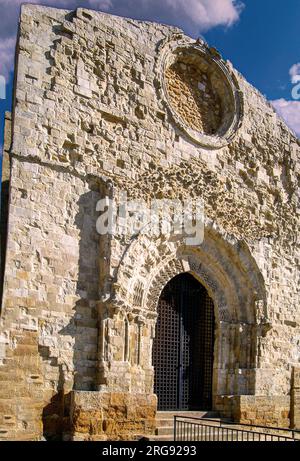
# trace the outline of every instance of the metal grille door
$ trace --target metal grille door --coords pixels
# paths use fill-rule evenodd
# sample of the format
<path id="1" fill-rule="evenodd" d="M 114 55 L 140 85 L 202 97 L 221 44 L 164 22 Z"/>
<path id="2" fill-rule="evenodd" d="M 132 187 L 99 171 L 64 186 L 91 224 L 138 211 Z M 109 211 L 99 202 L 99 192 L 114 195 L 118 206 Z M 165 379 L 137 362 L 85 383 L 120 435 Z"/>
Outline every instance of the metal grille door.
<path id="1" fill-rule="evenodd" d="M 209 409 L 211 405 L 213 354 L 214 330 L 214 320 L 213 303 L 204 287 L 189 274 L 185 273 L 173 278 L 166 286 L 161 295 L 158 306 L 158 318 L 156 328 L 156 334 L 153 346 L 153 363 L 155 370 L 154 391 L 158 397 L 158 410 L 186 410 Z"/>

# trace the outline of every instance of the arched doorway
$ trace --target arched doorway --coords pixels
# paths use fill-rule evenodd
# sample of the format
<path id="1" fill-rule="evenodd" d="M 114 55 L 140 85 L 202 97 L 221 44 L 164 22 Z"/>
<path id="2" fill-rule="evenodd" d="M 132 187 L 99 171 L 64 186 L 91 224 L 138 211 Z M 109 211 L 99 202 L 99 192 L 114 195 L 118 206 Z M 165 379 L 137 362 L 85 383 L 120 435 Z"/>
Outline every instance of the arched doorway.
<path id="1" fill-rule="evenodd" d="M 154 391 L 158 398 L 158 410 L 211 410 L 212 398 L 213 351 L 214 345 L 214 305 L 205 288 L 189 273 L 184 273 L 176 276 L 167 283 L 160 296 L 158 304 L 158 316 L 153 347 L 153 362 L 155 374 L 154 379 Z"/>

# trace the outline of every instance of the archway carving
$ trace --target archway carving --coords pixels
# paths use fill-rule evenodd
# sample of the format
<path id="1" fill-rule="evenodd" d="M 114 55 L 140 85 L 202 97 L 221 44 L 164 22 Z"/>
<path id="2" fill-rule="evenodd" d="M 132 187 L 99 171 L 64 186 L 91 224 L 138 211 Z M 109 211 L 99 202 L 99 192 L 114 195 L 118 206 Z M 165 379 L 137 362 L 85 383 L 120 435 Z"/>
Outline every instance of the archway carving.
<path id="1" fill-rule="evenodd" d="M 189 272 L 206 288 L 214 303 L 216 324 L 214 355 L 215 353 L 213 395 L 234 394 L 232 395 L 251 394 L 255 393 L 255 373 L 257 365 L 257 340 L 261 333 L 261 324 L 267 320 L 264 281 L 257 265 L 246 244 L 238 241 L 220 230 L 212 223 L 206 222 L 204 242 L 198 247 L 186 246 L 184 240 L 179 236 L 170 236 L 153 240 L 144 235 L 138 235 L 125 252 L 117 272 L 113 296 L 109 301 L 117 309 L 126 311 L 141 317 L 152 326 L 152 340 L 155 334 L 156 308 L 160 295 L 165 285 L 175 276 L 184 272 Z M 148 350 L 151 356 L 151 343 Z M 148 364 L 151 369 L 151 359 Z"/>
<path id="2" fill-rule="evenodd" d="M 159 296 L 166 282 L 179 273 L 189 271 L 205 286 L 218 307 L 217 318 L 225 320 L 239 321 L 247 323 L 256 323 L 255 304 L 259 302 L 263 307 L 263 317 L 267 318 L 264 281 L 260 271 L 245 242 L 239 242 L 211 224 L 206 224 L 204 243 L 197 247 L 189 247 L 184 244 L 184 240 L 180 237 L 171 236 L 167 239 L 160 238 L 156 240 L 148 238 L 147 235 L 139 235 L 127 249 L 119 266 L 114 287 L 116 300 L 129 308 L 135 307 L 145 311 L 155 311 Z"/>

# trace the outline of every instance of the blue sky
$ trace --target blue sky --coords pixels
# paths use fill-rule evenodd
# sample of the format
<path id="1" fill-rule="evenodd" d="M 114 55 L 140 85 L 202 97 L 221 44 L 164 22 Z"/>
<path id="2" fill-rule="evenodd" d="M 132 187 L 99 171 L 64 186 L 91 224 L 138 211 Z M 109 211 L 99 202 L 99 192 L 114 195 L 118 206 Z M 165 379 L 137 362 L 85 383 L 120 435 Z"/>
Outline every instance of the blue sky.
<path id="1" fill-rule="evenodd" d="M 81 6 L 133 18 L 174 24 L 184 29 L 186 33 L 194 37 L 203 35 L 210 45 L 215 46 L 222 54 L 225 59 L 229 59 L 240 72 L 271 101 L 278 112 L 300 137 L 300 100 L 292 99 L 292 89 L 296 85 L 300 71 L 300 0 L 142 0 L 46 0 L 40 1 L 34 0 L 26 3 L 37 3 L 69 9 Z M 0 0 L 1 15 L 0 40 L 0 74 L 6 78 L 6 100 L 0 99 L 0 150 L 3 142 L 3 131 L 4 111 L 11 109 L 13 71 L 13 52 L 20 4 L 26 2 L 19 0 Z"/>

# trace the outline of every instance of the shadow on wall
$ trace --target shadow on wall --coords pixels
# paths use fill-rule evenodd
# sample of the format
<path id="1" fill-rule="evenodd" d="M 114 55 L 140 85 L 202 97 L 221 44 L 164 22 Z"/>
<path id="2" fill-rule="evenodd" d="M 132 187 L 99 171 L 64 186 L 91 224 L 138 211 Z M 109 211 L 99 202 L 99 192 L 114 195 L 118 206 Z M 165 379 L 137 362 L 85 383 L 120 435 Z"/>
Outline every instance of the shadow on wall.
<path id="1" fill-rule="evenodd" d="M 65 393 L 64 378 L 64 374 L 62 370 L 62 365 L 59 368 L 59 379 L 57 385 L 58 392 L 52 397 L 50 401 L 43 409 L 42 417 L 43 425 L 43 432 L 44 438 L 48 441 L 57 441 L 62 440 L 63 434 L 68 432 L 70 425 L 69 421 L 70 407 L 70 393 Z"/>
<path id="2" fill-rule="evenodd" d="M 96 222 L 99 214 L 96 210 L 96 205 L 101 196 L 101 185 L 95 181 L 89 181 L 89 187 L 90 191 L 82 195 L 77 203 L 78 211 L 75 217 L 74 227 L 79 230 L 79 252 L 78 271 L 76 279 L 76 295 L 78 299 L 73 309 L 74 312 L 67 326 L 59 331 L 58 336 L 67 336 L 73 340 L 63 339 L 59 342 L 65 344 L 68 350 L 66 355 L 63 350 L 59 352 L 59 357 L 55 357 L 47 356 L 44 345 L 40 347 L 40 354 L 45 361 L 51 361 L 51 365 L 58 368 L 58 378 L 56 393 L 43 411 L 43 420 L 44 436 L 46 440 L 61 440 L 63 435 L 69 433 L 70 397 L 71 389 L 82 390 L 95 390 L 97 370 L 98 340 L 98 326 L 97 303 L 99 296 L 99 235 L 96 230 Z M 68 363 L 68 357 L 73 356 L 73 363 Z"/>
<path id="3" fill-rule="evenodd" d="M 9 198 L 9 181 L 7 180 L 2 182 L 1 191 L 1 197 L 0 232 L 0 240 L 1 238 L 0 247 L 1 254 L 0 267 L 0 313 L 1 315 L 2 305 L 3 289 L 4 279 L 5 261 L 6 257 L 7 237 L 8 216 Z"/>

